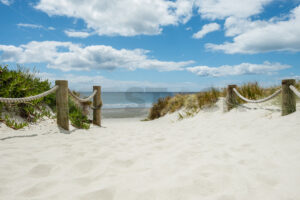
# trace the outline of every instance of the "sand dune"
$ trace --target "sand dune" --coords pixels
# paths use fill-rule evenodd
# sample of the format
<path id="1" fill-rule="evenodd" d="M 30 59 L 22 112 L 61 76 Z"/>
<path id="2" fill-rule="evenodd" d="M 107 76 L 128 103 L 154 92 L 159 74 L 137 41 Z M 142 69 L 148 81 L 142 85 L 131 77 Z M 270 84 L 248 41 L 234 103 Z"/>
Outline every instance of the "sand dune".
<path id="1" fill-rule="evenodd" d="M 261 109 L 252 110 L 244 109 L 235 109 L 228 113 L 223 113 L 221 101 L 215 109 L 202 111 L 194 117 L 178 121 L 176 113 L 154 121 L 142 122 L 137 118 L 125 119 L 107 119 L 103 121 L 104 128 L 93 127 L 89 130 L 79 130 L 72 128 L 71 134 L 66 134 L 56 127 L 55 121 L 46 120 L 19 131 L 14 131 L 1 124 L 0 133 L 0 199 L 56 199 L 145 200 L 161 199 L 166 200 L 271 200 L 300 200 L 300 111 L 284 117 L 280 117 L 280 112 Z"/>

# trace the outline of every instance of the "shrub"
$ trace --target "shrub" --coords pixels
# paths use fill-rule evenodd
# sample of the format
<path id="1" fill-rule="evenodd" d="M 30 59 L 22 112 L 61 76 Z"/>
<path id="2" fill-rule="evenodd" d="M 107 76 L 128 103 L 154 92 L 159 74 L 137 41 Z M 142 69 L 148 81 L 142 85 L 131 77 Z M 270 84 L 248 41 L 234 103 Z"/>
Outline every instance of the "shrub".
<path id="1" fill-rule="evenodd" d="M 51 83 L 47 80 L 42 80 L 36 77 L 36 72 L 31 72 L 27 69 L 17 66 L 17 68 L 12 70 L 8 69 L 8 66 L 0 66 L 0 97 L 13 98 L 18 98 L 36 95 L 41 93 L 50 89 Z M 52 117 L 50 111 L 44 108 L 48 105 L 52 111 L 56 111 L 56 97 L 55 92 L 43 98 L 28 102 L 25 103 L 9 104 L 0 103 L 0 118 L 1 116 L 1 111 L 4 109 L 9 112 L 16 111 L 21 117 L 25 119 L 25 123 L 18 123 L 6 116 L 0 120 L 10 127 L 16 129 L 22 128 L 28 124 L 28 122 L 35 122 L 44 116 Z M 73 101 L 69 100 L 69 110 L 70 120 L 73 126 L 80 128 L 89 128 L 89 121 L 86 116 L 83 115 L 81 109 Z M 74 94 L 80 95 L 78 92 Z"/>
<path id="2" fill-rule="evenodd" d="M 36 72 L 30 72 L 29 69 L 26 69 L 19 66 L 15 69 L 10 70 L 7 65 L 2 67 L 0 64 L 0 96 L 8 98 L 18 98 L 30 96 L 39 94 L 50 89 L 50 82 L 47 80 L 44 81 L 36 77 Z M 55 94 L 52 94 L 43 98 L 29 102 L 23 103 L 12 104 L 8 104 L 0 103 L 0 112 L 4 109 L 9 111 L 14 110 L 18 112 L 18 114 L 26 120 L 26 122 L 33 122 L 44 115 L 40 114 L 42 113 L 35 112 L 36 108 L 42 105 L 46 104 L 53 108 L 55 107 Z M 5 123 L 11 125 L 11 121 L 4 120 Z M 16 128 L 21 127 L 16 125 Z"/>
<path id="3" fill-rule="evenodd" d="M 88 129 L 90 128 L 90 122 L 87 117 L 82 112 L 81 108 L 70 98 L 69 99 L 69 117 L 72 125 L 77 128 Z"/>

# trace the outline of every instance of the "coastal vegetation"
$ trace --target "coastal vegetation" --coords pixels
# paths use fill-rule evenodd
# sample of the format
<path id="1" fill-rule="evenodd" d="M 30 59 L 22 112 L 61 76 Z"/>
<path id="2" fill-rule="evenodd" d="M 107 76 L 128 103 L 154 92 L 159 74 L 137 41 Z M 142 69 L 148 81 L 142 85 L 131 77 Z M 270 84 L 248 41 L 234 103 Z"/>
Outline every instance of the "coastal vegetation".
<path id="1" fill-rule="evenodd" d="M 206 108 L 212 107 L 217 101 L 219 97 L 226 97 L 227 93 L 227 89 L 225 88 L 218 89 L 214 88 L 209 89 L 209 90 L 192 94 L 178 94 L 173 97 L 167 97 L 158 99 L 158 101 L 151 106 L 147 120 L 151 120 L 159 118 L 169 113 L 173 113 L 176 111 L 182 110 L 183 112 L 178 112 L 178 118 L 181 119 L 188 117 L 193 116 L 198 113 L 201 109 Z M 257 100 L 268 96 L 272 94 L 277 90 L 280 89 L 280 86 L 267 87 L 267 88 L 261 86 L 256 82 L 245 83 L 237 88 L 237 89 L 241 95 L 249 99 Z M 280 95 L 273 103 L 279 105 L 281 100 Z M 238 103 L 242 104 L 246 102 L 237 97 Z M 295 86 L 296 88 L 300 89 L 300 84 L 298 81 Z"/>
<path id="2" fill-rule="evenodd" d="M 9 104 L 0 102 L 0 121 L 4 123 L 8 126 L 15 129 L 19 129 L 24 127 L 44 117 L 55 118 L 56 106 L 56 101 L 55 92 L 42 98 L 28 102 L 22 103 L 13 103 Z M 13 69 L 9 69 L 8 65 L 2 66 L 0 64 L 0 97 L 9 98 L 19 98 L 31 96 L 39 94 L 48 90 L 51 88 L 51 83 L 47 80 L 43 80 L 37 76 L 37 72 L 35 70 L 29 71 L 31 70 L 18 66 Z M 69 101 L 69 117 L 72 125 L 78 128 L 89 128 L 89 121 L 87 118 L 82 112 L 79 106 L 74 103 L 71 98 Z M 13 116 L 18 116 L 23 120 L 16 121 Z"/>

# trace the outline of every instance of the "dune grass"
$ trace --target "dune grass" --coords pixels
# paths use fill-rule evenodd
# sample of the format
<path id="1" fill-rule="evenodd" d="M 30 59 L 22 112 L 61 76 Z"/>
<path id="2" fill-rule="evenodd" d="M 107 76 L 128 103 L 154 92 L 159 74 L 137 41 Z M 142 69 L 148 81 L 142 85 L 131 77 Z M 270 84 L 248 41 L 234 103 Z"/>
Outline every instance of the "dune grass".
<path id="1" fill-rule="evenodd" d="M 165 115 L 168 113 L 172 113 L 181 109 L 185 109 L 185 115 L 187 116 L 191 116 L 198 112 L 201 108 L 213 106 L 221 95 L 221 91 L 217 89 L 213 88 L 209 90 L 204 92 L 200 92 L 195 94 L 178 94 L 173 97 L 169 97 L 161 98 L 157 101 L 159 102 L 154 103 L 149 113 L 148 118 L 150 120 L 156 119 Z M 183 114 L 179 114 L 179 118 L 183 118 Z"/>
<path id="2" fill-rule="evenodd" d="M 213 106 L 217 101 L 219 97 L 226 97 L 227 93 L 227 88 L 220 89 L 212 88 L 210 90 L 193 94 L 179 94 L 173 97 L 167 97 L 159 99 L 158 102 L 154 103 L 152 107 L 149 112 L 148 120 L 156 119 L 165 115 L 168 113 L 172 113 L 176 111 L 182 110 L 184 111 L 178 114 L 178 118 L 181 119 L 194 115 L 204 108 Z M 281 88 L 281 86 L 263 87 L 256 82 L 250 83 L 252 82 L 241 85 L 237 88 L 240 94 L 245 97 L 249 99 L 255 100 L 263 98 L 268 96 L 272 94 L 277 90 Z M 276 105 L 281 105 L 281 93 L 272 103 Z M 300 82 L 298 81 L 295 86 L 300 90 Z M 238 103 L 245 103 L 244 101 L 237 97 Z"/>
<path id="3" fill-rule="evenodd" d="M 37 77 L 37 72 L 18 66 L 13 69 L 9 69 L 8 65 L 2 66 L 0 64 L 0 97 L 9 98 L 18 98 L 31 96 L 39 94 L 50 89 L 52 84 L 47 80 L 42 80 Z M 19 129 L 24 127 L 31 123 L 35 122 L 45 116 L 53 118 L 56 116 L 50 113 L 55 113 L 56 109 L 56 100 L 55 93 L 52 94 L 40 99 L 24 103 L 18 103 L 12 104 L 0 103 L 0 121 L 4 123 L 8 126 L 15 129 Z M 69 110 L 70 120 L 73 125 L 79 128 L 88 128 L 89 126 L 87 118 L 83 114 L 80 108 L 77 106 L 70 99 L 69 104 Z M 23 122 L 18 122 L 10 116 L 14 115 L 20 116 L 23 120 Z"/>

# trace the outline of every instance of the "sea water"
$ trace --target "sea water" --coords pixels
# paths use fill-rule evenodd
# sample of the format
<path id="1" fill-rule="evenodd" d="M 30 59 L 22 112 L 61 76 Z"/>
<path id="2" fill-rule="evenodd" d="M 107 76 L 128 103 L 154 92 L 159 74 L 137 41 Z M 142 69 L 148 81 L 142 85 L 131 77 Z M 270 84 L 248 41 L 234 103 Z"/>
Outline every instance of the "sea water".
<path id="1" fill-rule="evenodd" d="M 164 98 L 168 96 L 174 96 L 179 93 L 187 93 L 185 92 L 101 92 L 101 96 L 103 104 L 102 109 L 102 114 L 104 118 L 121 118 L 134 117 L 138 117 L 142 118 L 147 116 L 150 108 L 153 104 L 157 102 L 159 98 Z M 81 96 L 84 97 L 91 95 L 92 92 L 81 92 Z"/>

